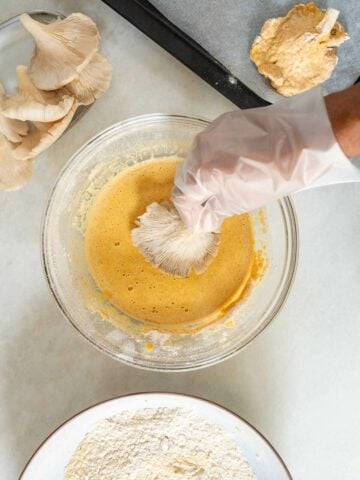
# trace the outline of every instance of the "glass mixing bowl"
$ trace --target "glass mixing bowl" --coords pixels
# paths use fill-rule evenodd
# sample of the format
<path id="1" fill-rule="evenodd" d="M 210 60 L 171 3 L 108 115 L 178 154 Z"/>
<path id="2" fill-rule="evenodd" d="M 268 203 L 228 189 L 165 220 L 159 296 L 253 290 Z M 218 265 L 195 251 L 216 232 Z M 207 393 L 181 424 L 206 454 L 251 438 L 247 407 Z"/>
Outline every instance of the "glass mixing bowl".
<path id="1" fill-rule="evenodd" d="M 224 360 L 239 351 L 259 334 L 274 318 L 286 300 L 295 273 L 298 251 L 298 237 L 295 213 L 290 199 L 285 198 L 268 206 L 263 211 L 251 213 L 256 237 L 256 247 L 265 250 L 268 263 L 264 276 L 251 290 L 249 294 L 223 319 L 191 335 L 164 333 L 135 328 L 139 322 L 130 318 L 112 306 L 97 288 L 88 269 L 85 255 L 84 236 L 87 213 L 103 187 L 110 179 L 126 168 L 146 160 L 172 156 L 184 158 L 196 134 L 207 126 L 207 121 L 187 117 L 156 114 L 142 116 L 116 124 L 97 135 L 74 154 L 61 173 L 53 189 L 46 211 L 43 229 L 42 244 L 45 273 L 52 292 L 63 313 L 77 330 L 91 343 L 114 358 L 139 367 L 165 371 L 182 371 L 208 366 Z"/>

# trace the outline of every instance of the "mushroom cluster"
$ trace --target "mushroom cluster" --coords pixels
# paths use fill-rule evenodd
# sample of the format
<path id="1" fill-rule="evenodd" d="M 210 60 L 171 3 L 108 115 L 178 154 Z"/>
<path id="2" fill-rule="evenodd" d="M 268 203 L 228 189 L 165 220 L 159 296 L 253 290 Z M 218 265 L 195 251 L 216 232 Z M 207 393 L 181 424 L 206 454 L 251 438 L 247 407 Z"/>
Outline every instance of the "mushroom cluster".
<path id="1" fill-rule="evenodd" d="M 27 14 L 20 15 L 20 19 L 23 25 L 33 36 L 35 43 L 35 49 L 28 67 L 21 65 L 16 68 L 17 84 L 17 93 L 7 98 L 4 89 L 0 83 L 0 189 L 15 190 L 24 185 L 32 175 L 32 165 L 34 158 L 56 141 L 68 127 L 79 105 L 90 105 L 108 89 L 111 80 L 112 68 L 108 61 L 98 51 L 100 37 L 96 24 L 88 17 L 80 13 L 75 13 L 62 20 L 58 20 L 50 24 L 44 24 L 35 20 Z"/>

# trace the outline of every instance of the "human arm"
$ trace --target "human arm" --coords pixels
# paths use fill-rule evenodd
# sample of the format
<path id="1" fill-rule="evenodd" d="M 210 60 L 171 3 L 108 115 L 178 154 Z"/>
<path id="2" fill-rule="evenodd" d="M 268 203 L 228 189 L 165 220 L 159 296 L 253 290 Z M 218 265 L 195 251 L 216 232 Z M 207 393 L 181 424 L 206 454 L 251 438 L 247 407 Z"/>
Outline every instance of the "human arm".
<path id="1" fill-rule="evenodd" d="M 358 83 L 342 91 L 331 94 L 325 97 L 325 103 L 333 131 L 338 143 L 347 157 L 350 158 L 360 155 L 360 83 Z"/>
<path id="2" fill-rule="evenodd" d="M 173 195 L 173 201 L 179 213 L 189 228 L 199 231 L 219 231 L 222 222 L 226 217 L 259 208 L 281 197 L 311 186 L 336 165 L 349 165 L 348 157 L 356 155 L 360 148 L 358 116 L 351 110 L 356 110 L 355 100 L 358 101 L 359 91 L 357 86 L 324 99 L 319 88 L 291 98 L 285 99 L 274 105 L 257 109 L 239 110 L 222 115 L 197 136 L 187 158 L 178 168 Z"/>

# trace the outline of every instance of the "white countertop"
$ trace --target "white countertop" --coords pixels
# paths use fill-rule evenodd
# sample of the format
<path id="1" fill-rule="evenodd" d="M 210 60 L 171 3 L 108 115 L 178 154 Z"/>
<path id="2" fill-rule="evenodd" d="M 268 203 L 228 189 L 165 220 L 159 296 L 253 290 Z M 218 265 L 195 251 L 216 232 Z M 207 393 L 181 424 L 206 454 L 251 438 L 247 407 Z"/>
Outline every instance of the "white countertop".
<path id="1" fill-rule="evenodd" d="M 169 374 L 144 372 L 121 364 L 99 352 L 84 340 L 61 315 L 46 284 L 40 258 L 40 227 L 45 204 L 52 186 L 60 170 L 72 154 L 93 135 L 113 123 L 132 116 L 153 112 L 177 113 L 211 118 L 233 108 L 232 104 L 100 1 L 16 1 L 0 0 L 0 21 L 30 8 L 55 10 L 64 12 L 81 11 L 90 15 L 97 23 L 102 34 L 102 49 L 114 66 L 114 76 L 111 88 L 84 117 L 38 160 L 33 180 L 21 191 L 0 194 L 0 476 L 2 480 L 15 480 L 33 451 L 54 428 L 79 411 L 97 402 L 127 393 L 159 390 L 192 394 L 215 401 L 237 412 L 261 431 L 280 453 L 296 480 L 357 480 L 360 476 L 360 246 L 360 187 L 352 185 L 323 188 L 296 195 L 295 202 L 299 222 L 301 251 L 295 283 L 285 307 L 274 322 L 249 346 L 233 359 L 211 368 L 191 373 Z"/>

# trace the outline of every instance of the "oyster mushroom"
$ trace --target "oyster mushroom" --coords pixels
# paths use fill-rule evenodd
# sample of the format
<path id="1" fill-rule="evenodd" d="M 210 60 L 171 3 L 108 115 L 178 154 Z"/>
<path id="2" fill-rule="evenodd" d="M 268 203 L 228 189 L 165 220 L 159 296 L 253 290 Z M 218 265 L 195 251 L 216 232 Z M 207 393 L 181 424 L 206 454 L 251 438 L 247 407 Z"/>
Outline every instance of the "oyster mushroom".
<path id="1" fill-rule="evenodd" d="M 12 142 L 17 143 L 21 141 L 23 136 L 27 134 L 28 130 L 28 126 L 27 123 L 19 120 L 9 119 L 4 115 L 3 110 L 5 99 L 5 94 L 3 86 L 0 83 L 0 134 L 3 134 L 8 140 Z"/>
<path id="2" fill-rule="evenodd" d="M 255 39 L 250 52 L 250 57 L 256 65 L 260 73 L 269 78 L 272 86 L 281 94 L 285 96 L 291 96 L 307 90 L 327 80 L 331 75 L 336 66 L 338 60 L 336 47 L 349 38 L 343 27 L 336 21 L 339 13 L 336 9 L 329 9 L 324 13 L 311 1 L 307 4 L 299 4 L 292 8 L 285 17 L 270 19 L 265 23 L 259 36 Z"/>
<path id="3" fill-rule="evenodd" d="M 18 82 L 18 92 L 3 102 L 3 114 L 8 118 L 32 121 L 49 122 L 58 120 L 64 117 L 70 110 L 74 102 L 74 98 L 68 94 L 65 89 L 48 92 L 39 90 L 32 82 L 28 74 L 26 66 L 19 65 L 16 69 L 16 73 Z"/>
<path id="4" fill-rule="evenodd" d="M 32 158 L 40 154 L 56 141 L 64 132 L 70 123 L 74 115 L 78 105 L 75 100 L 69 112 L 61 119 L 57 121 L 48 123 L 42 122 L 34 122 L 35 129 L 23 138 L 22 142 L 14 148 L 13 155 L 18 159 L 24 160 L 30 157 Z"/>
<path id="5" fill-rule="evenodd" d="M 66 87 L 69 91 L 77 100 L 79 104 L 88 105 L 92 103 L 108 89 L 112 75 L 112 67 L 105 57 L 98 53 L 95 53 L 95 55 L 87 66 L 79 73 L 78 77 L 71 82 Z"/>
<path id="6" fill-rule="evenodd" d="M 45 90 L 55 90 L 69 83 L 76 78 L 81 71 L 88 64 L 98 48 L 100 36 L 95 23 L 88 17 L 80 13 L 75 13 L 62 20 L 58 20 L 50 24 L 44 24 L 33 19 L 27 14 L 23 14 L 19 17 L 23 25 L 33 35 L 36 45 L 35 50 L 30 62 L 29 70 L 29 74 L 35 86 L 40 89 Z"/>
<path id="7" fill-rule="evenodd" d="M 21 187 L 29 180 L 32 175 L 32 160 L 30 159 L 20 160 L 14 157 L 11 143 L 6 139 L 4 135 L 0 134 L 0 189 L 7 190 L 15 190 Z"/>

